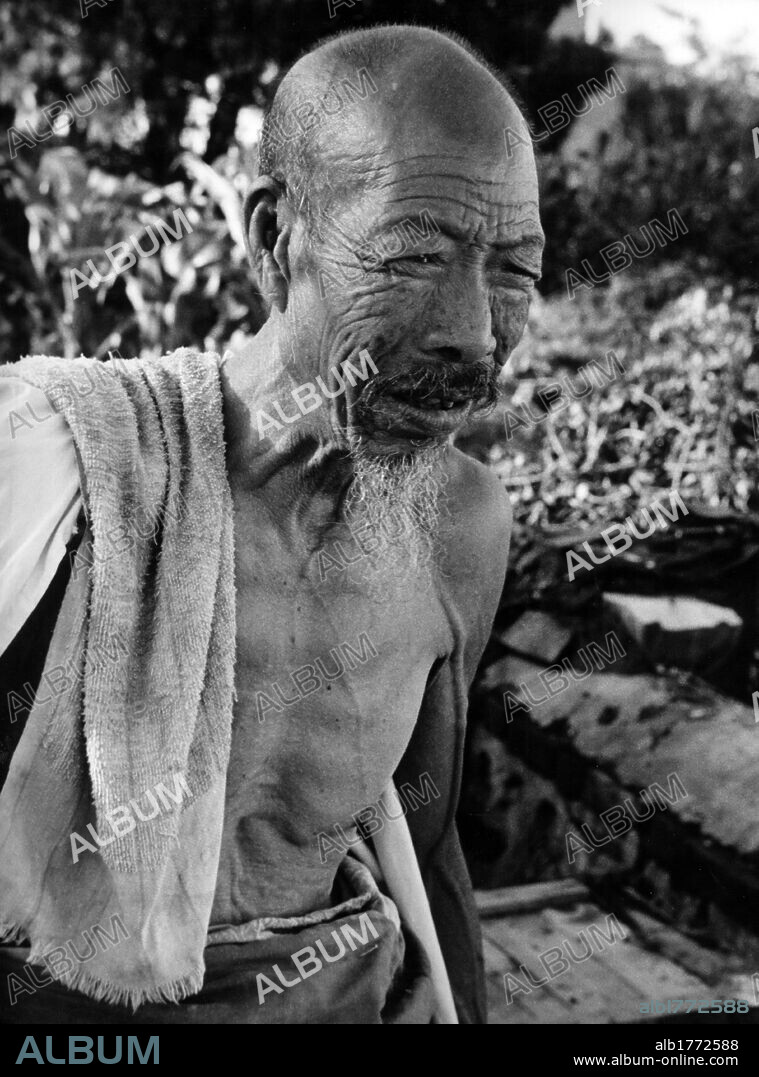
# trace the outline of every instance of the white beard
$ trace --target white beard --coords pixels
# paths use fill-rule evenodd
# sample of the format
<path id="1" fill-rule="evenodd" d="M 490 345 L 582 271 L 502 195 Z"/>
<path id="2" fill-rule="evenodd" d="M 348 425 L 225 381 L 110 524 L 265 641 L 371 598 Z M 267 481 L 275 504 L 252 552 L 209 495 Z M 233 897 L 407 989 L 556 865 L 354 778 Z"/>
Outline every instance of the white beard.
<path id="1" fill-rule="evenodd" d="M 438 550 L 439 522 L 444 502 L 443 491 L 447 479 L 440 465 L 448 446 L 437 446 L 405 456 L 377 456 L 365 451 L 360 443 L 351 449 L 354 471 L 354 478 L 345 501 L 345 518 L 352 530 L 359 528 L 380 540 L 380 547 L 367 557 L 371 565 L 370 577 L 378 582 L 381 576 L 386 582 L 388 576 L 403 581 L 422 578 L 429 584 L 431 577 L 431 568 Z"/>

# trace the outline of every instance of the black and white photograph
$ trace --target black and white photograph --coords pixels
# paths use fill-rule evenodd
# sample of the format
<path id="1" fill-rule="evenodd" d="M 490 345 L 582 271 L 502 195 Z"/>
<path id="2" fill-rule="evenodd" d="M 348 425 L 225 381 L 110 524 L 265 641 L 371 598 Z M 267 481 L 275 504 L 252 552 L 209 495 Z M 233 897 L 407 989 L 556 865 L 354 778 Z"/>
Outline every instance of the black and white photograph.
<path id="1" fill-rule="evenodd" d="M 0 1057 L 5 1064 L 218 1064 L 220 1025 L 244 1051 L 243 1025 L 505 1025 L 503 1066 L 544 1064 L 556 1074 L 678 1066 L 757 1070 L 759 1010 L 759 0 L 2 0 L 0 11 Z"/>

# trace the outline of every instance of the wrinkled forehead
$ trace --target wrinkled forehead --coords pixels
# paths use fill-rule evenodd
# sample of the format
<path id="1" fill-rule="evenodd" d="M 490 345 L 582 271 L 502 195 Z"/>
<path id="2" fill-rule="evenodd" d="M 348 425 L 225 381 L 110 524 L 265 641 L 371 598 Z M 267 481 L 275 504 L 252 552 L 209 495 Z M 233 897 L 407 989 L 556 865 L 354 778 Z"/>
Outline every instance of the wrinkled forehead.
<path id="1" fill-rule="evenodd" d="M 417 217 L 427 212 L 456 238 L 518 241 L 522 235 L 542 238 L 538 201 L 538 186 L 534 158 L 530 146 L 520 147 L 523 152 L 506 157 L 505 143 L 492 145 L 489 141 L 460 143 L 449 135 L 444 139 L 425 129 L 420 132 L 387 133 L 382 130 L 373 145 L 366 136 L 344 155 L 342 165 L 343 189 L 337 203 L 344 213 L 368 226 L 374 221 L 388 223 L 391 218 Z"/>
<path id="2" fill-rule="evenodd" d="M 377 80 L 377 91 L 342 117 L 337 130 L 322 129 L 320 141 L 325 166 L 365 178 L 372 187 L 383 189 L 399 184 L 423 193 L 426 186 L 432 194 L 444 187 L 454 199 L 482 200 L 516 204 L 536 202 L 538 186 L 535 159 L 524 118 L 510 96 L 486 71 L 487 81 L 479 80 L 468 92 L 451 93 L 434 80 L 413 86 L 413 93 L 401 76 Z"/>
<path id="3" fill-rule="evenodd" d="M 423 201 L 427 198 L 455 214 L 457 210 L 476 210 L 487 216 L 495 214 L 513 219 L 531 213 L 538 205 L 538 185 L 534 156 L 529 146 L 519 147 L 524 151 L 507 157 L 502 144 L 486 140 L 476 143 L 436 137 L 428 131 L 415 135 L 407 133 L 383 140 L 379 145 L 374 168 L 363 171 L 369 186 L 391 201 Z"/>

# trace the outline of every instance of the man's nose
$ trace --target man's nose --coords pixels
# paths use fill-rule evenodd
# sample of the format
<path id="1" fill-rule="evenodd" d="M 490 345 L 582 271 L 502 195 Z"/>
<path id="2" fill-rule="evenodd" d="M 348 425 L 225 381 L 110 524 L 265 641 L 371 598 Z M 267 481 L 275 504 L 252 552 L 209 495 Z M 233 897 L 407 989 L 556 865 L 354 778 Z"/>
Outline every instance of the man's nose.
<path id="1" fill-rule="evenodd" d="M 496 349 L 488 285 L 483 273 L 473 268 L 468 272 L 455 273 L 436 294 L 430 329 L 425 342 L 425 350 L 449 361 L 471 363 L 491 358 Z"/>

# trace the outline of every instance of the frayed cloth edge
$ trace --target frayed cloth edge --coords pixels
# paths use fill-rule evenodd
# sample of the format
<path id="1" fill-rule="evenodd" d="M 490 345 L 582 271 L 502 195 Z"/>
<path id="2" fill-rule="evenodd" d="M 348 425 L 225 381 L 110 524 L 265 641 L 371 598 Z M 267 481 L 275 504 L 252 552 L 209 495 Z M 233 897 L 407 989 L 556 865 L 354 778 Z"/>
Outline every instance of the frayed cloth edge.
<path id="1" fill-rule="evenodd" d="M 184 999 L 199 992 L 203 985 L 205 967 L 201 966 L 185 975 L 148 988 L 132 988 L 117 985 L 96 977 L 83 969 L 75 973 L 65 973 L 56 979 L 69 989 L 76 990 L 97 1002 L 131 1007 L 134 1014 L 141 1005 L 149 1003 L 168 1004 L 177 1004 Z"/>
<path id="2" fill-rule="evenodd" d="M 78 991 L 97 1002 L 131 1007 L 134 1013 L 142 1005 L 149 1003 L 176 1004 L 201 990 L 204 982 L 205 968 L 203 963 L 196 964 L 188 973 L 165 982 L 145 988 L 118 985 L 91 974 L 84 969 L 56 974 L 45 960 L 45 954 L 66 944 L 52 939 L 45 941 L 41 940 L 31 943 L 29 956 L 24 965 L 43 965 L 53 980 L 69 989 Z M 0 923 L 0 945 L 11 945 L 29 940 L 29 932 L 20 925 Z"/>

